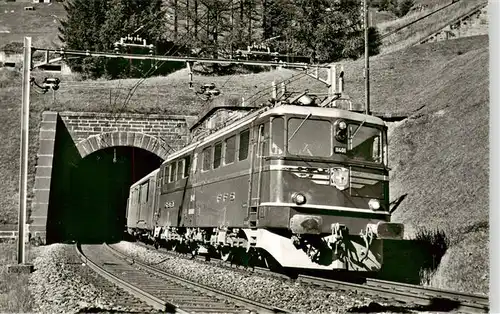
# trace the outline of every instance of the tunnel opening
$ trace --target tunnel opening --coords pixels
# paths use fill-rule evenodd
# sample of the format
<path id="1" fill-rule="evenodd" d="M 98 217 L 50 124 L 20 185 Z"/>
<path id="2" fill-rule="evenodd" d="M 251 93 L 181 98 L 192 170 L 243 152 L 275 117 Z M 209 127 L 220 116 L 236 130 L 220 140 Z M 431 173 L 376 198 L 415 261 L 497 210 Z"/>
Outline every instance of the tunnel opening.
<path id="1" fill-rule="evenodd" d="M 51 200 L 49 220 L 47 228 L 51 235 L 50 242 L 68 242 L 91 243 L 114 242 L 122 240 L 125 234 L 126 226 L 126 207 L 129 189 L 132 184 L 157 168 L 161 165 L 162 159 L 156 155 L 141 148 L 129 147 L 109 147 L 95 152 L 76 162 L 71 162 L 62 166 L 66 175 L 54 178 L 59 186 L 57 196 Z"/>

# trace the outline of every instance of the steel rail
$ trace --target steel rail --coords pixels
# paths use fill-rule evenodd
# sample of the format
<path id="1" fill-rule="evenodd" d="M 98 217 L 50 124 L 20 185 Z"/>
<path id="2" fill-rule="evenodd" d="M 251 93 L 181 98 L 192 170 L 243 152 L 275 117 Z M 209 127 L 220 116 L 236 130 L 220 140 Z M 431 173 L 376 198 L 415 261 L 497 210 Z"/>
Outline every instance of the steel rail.
<path id="1" fill-rule="evenodd" d="M 489 308 L 487 297 L 437 289 L 433 288 L 428 288 L 416 285 L 407 284 L 373 279 L 366 279 L 366 284 L 360 284 L 303 275 L 299 275 L 297 281 L 318 286 L 346 290 L 354 291 L 401 302 L 422 306 L 427 306 L 431 307 L 435 310 L 440 310 L 444 308 L 447 310 L 460 310 L 470 312 L 488 312 Z"/>
<path id="2" fill-rule="evenodd" d="M 361 284 L 343 280 L 335 280 L 312 276 L 298 274 L 297 281 L 322 287 L 336 288 L 340 290 L 353 291 L 381 297 L 387 299 L 421 306 L 444 307 L 453 310 L 459 309 L 463 311 L 472 312 L 489 312 L 489 301 L 486 296 L 478 295 L 440 289 L 390 281 L 368 278 L 361 278 L 364 282 Z M 247 270 L 224 265 L 219 260 L 211 262 L 203 261 L 202 256 L 196 256 L 195 261 L 202 263 L 208 263 L 216 266 L 230 269 L 236 271 L 243 271 L 259 273 L 263 275 L 278 275 L 280 279 L 294 280 L 293 276 L 273 272 L 267 268 L 256 267 L 252 270 Z M 190 259 L 181 255 L 160 248 L 160 252 L 180 258 Z M 142 247 L 152 250 L 152 246 L 139 242 L 135 243 Z"/>
<path id="3" fill-rule="evenodd" d="M 366 278 L 366 282 L 365 285 L 373 287 L 386 289 L 399 290 L 407 289 L 417 293 L 424 296 L 450 299 L 456 301 L 458 301 L 462 303 L 466 302 L 469 306 L 476 307 L 480 309 L 488 310 L 489 303 L 487 297 L 482 295 L 451 291 L 442 289 L 435 288 L 396 282 L 387 281 L 378 279 Z"/>
<path id="4" fill-rule="evenodd" d="M 119 257 L 126 260 L 131 261 L 136 265 L 152 273 L 160 275 L 183 284 L 194 289 L 215 297 L 223 296 L 223 297 L 240 306 L 257 312 L 258 313 L 289 313 L 287 310 L 268 305 L 241 297 L 203 285 L 194 282 L 172 274 L 138 261 L 115 249 L 106 244 L 105 246 L 114 254 Z"/>
<path id="5" fill-rule="evenodd" d="M 172 308 L 172 305 L 133 285 L 119 278 L 98 265 L 98 264 L 88 258 L 83 252 L 80 244 L 76 244 L 76 251 L 82 261 L 87 265 L 94 271 L 112 283 L 126 291 L 152 307 L 157 310 L 165 311 L 170 308 Z M 188 312 L 186 312 L 176 309 L 175 313 L 183 314 Z M 168 304 L 171 307 L 167 307 Z"/>

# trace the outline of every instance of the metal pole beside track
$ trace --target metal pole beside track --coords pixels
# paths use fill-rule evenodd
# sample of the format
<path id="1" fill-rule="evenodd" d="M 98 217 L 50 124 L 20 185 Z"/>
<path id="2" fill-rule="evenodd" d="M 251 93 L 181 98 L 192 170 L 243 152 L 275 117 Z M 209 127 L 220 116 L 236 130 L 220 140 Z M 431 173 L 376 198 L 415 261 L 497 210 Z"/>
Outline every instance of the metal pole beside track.
<path id="1" fill-rule="evenodd" d="M 20 178 L 19 189 L 20 201 L 18 233 L 18 264 L 25 264 L 25 233 L 27 193 L 28 156 L 28 143 L 29 121 L 30 86 L 31 54 L 31 37 L 24 37 L 24 56 L 23 67 L 22 90 L 21 126 L 21 145 L 20 168 Z"/>
<path id="2" fill-rule="evenodd" d="M 364 26 L 365 58 L 365 106 L 366 114 L 369 115 L 370 113 L 370 94 L 369 73 L 369 50 L 368 27 L 369 29 L 368 21 L 369 13 L 367 5 L 367 0 L 363 0 Z"/>

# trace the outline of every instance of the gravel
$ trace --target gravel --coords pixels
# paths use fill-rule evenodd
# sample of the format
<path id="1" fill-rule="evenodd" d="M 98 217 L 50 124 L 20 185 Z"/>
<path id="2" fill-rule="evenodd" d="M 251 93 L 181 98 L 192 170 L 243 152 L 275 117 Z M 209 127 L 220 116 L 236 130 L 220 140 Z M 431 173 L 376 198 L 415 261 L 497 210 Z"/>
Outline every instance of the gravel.
<path id="1" fill-rule="evenodd" d="M 294 312 L 319 313 L 346 312 L 377 304 L 383 308 L 380 303 L 373 303 L 373 299 L 350 292 L 329 290 L 295 283 L 289 280 L 255 274 L 234 271 L 173 256 L 147 249 L 129 242 L 123 241 L 112 246 L 132 257 L 179 276 L 232 294 L 251 299 Z"/>
<path id="2" fill-rule="evenodd" d="M 67 244 L 54 244 L 35 248 L 35 258 L 33 262 L 35 270 L 31 275 L 29 280 L 30 290 L 34 300 L 33 311 L 37 313 L 55 313 L 116 312 L 122 313 L 131 312 L 139 312 L 143 313 L 152 310 L 123 291 L 96 274 L 81 261 L 76 253 L 75 246 Z"/>

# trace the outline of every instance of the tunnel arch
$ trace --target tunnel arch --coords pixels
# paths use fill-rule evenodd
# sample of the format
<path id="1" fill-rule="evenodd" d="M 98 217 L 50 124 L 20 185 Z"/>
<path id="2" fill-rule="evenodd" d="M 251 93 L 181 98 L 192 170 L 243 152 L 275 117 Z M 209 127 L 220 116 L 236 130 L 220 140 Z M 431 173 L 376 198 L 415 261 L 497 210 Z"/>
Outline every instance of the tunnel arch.
<path id="1" fill-rule="evenodd" d="M 163 140 L 147 134 L 139 132 L 121 131 L 116 131 L 114 132 L 107 132 L 89 136 L 89 137 L 79 142 L 76 146 L 82 158 L 84 158 L 89 155 L 102 149 L 122 146 L 126 146 L 140 148 L 152 153 L 164 160 L 167 158 L 171 147 Z"/>
<path id="2" fill-rule="evenodd" d="M 92 146 L 95 151 L 82 157 L 74 145 L 72 150 L 66 149 L 65 153 L 58 156 L 59 160 L 54 168 L 54 179 L 51 188 L 50 204 L 47 222 L 47 239 L 48 243 L 75 241 L 82 243 L 97 243 L 118 241 L 122 239 L 125 230 L 127 201 L 129 194 L 130 185 L 158 168 L 164 160 L 150 149 L 148 150 L 122 142 L 118 142 L 118 146 Z"/>

